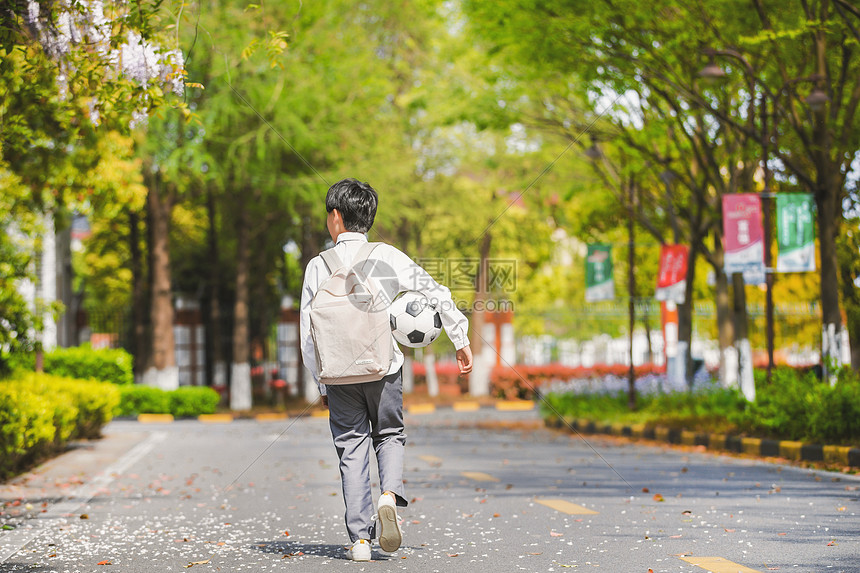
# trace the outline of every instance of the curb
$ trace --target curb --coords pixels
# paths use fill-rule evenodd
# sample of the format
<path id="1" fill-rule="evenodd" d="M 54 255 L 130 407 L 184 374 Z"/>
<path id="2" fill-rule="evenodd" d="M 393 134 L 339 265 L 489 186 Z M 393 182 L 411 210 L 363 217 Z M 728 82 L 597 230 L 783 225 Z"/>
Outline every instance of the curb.
<path id="1" fill-rule="evenodd" d="M 429 414 L 439 410 L 451 410 L 459 412 L 474 412 L 483 409 L 492 409 L 509 412 L 520 411 L 530 411 L 535 409 L 535 402 L 528 400 L 501 400 L 491 405 L 483 405 L 476 401 L 458 402 L 448 405 L 436 405 L 432 403 L 417 403 L 409 405 L 404 405 L 404 412 L 411 414 Z M 277 413 L 262 413 L 251 416 L 229 413 L 205 414 L 194 417 L 180 418 L 180 420 L 190 420 L 208 424 L 219 424 L 230 423 L 238 419 L 247 419 L 262 422 L 281 421 L 286 419 L 307 417 L 324 418 L 328 417 L 328 410 L 315 410 L 299 414 Z M 114 418 L 133 420 L 144 424 L 173 423 L 176 419 L 172 414 L 140 414 L 135 418 Z"/>
<path id="2" fill-rule="evenodd" d="M 710 450 L 737 453 L 758 457 L 780 457 L 795 461 L 822 462 L 833 465 L 839 465 L 860 468 L 860 447 L 824 445 L 803 442 L 695 432 L 675 428 L 661 427 L 647 427 L 643 424 L 625 425 L 620 423 L 610 424 L 579 418 L 566 418 L 552 417 L 544 419 L 545 426 L 556 429 L 567 429 L 572 432 L 594 434 L 602 434 L 659 441 L 675 445 L 702 446 Z"/>
<path id="3" fill-rule="evenodd" d="M 139 414 L 136 420 L 140 423 L 172 423 L 174 419 L 173 415 L 169 414 Z"/>

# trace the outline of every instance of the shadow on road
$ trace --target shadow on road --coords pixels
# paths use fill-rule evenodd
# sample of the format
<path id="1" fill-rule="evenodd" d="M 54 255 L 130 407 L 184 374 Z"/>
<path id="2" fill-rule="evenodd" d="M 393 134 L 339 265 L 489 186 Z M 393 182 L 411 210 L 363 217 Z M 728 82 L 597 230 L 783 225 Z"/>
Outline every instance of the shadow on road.
<path id="1" fill-rule="evenodd" d="M 345 546 L 340 544 L 306 543 L 291 541 L 263 541 L 253 544 L 251 547 L 263 553 L 282 555 L 284 559 L 308 555 L 343 560 L 348 560 Z M 388 561 L 393 557 L 374 549 L 373 554 L 373 561 Z"/>

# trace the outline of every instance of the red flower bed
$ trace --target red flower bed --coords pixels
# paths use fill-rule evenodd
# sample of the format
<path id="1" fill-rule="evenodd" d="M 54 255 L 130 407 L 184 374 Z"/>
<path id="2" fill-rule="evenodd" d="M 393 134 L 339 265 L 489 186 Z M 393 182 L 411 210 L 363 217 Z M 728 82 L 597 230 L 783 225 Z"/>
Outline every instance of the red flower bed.
<path id="1" fill-rule="evenodd" d="M 597 379 L 612 375 L 618 377 L 627 377 L 629 370 L 629 366 L 618 364 L 611 365 L 599 364 L 590 367 L 571 367 L 555 363 L 546 365 L 519 365 L 512 367 L 495 366 L 490 374 L 491 394 L 508 399 L 533 399 L 534 391 L 542 385 L 555 381 L 567 381 L 575 379 Z M 448 384 L 459 384 L 462 392 L 468 391 L 468 376 L 460 376 L 456 363 L 436 363 L 437 376 L 440 386 Z M 660 374 L 665 372 L 665 368 L 650 363 L 634 367 L 634 373 L 637 378 L 652 374 Z M 426 384 L 426 369 L 422 362 L 413 362 L 413 369 L 416 384 Z"/>

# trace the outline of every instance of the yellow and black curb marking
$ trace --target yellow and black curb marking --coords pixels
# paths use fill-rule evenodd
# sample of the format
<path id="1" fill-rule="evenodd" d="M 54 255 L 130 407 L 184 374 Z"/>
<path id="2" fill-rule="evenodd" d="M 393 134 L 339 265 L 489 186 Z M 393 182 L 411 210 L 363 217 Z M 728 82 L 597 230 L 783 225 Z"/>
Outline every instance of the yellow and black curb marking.
<path id="1" fill-rule="evenodd" d="M 572 428 L 577 432 L 593 434 L 606 434 L 618 436 L 654 440 L 678 445 L 701 446 L 717 451 L 723 451 L 746 454 L 759 457 L 780 457 L 796 461 L 822 462 L 830 464 L 856 467 L 860 468 L 860 448 L 847 446 L 833 446 L 782 440 L 757 438 L 719 434 L 699 433 L 676 428 L 658 427 L 648 427 L 643 424 L 631 425 L 602 423 L 584 419 L 562 419 L 557 416 L 545 420 L 546 426 L 559 429 Z"/>

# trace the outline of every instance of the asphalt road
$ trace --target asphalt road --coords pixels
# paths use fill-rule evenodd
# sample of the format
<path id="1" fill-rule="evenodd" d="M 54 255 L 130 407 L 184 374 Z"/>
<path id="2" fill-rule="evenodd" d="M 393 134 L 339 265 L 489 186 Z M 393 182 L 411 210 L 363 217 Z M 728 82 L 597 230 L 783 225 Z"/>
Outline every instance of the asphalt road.
<path id="1" fill-rule="evenodd" d="M 536 412 L 502 412 L 484 409 L 477 412 L 441 411 L 408 415 L 407 485 L 410 507 L 403 512 L 404 547 L 391 555 L 374 548 L 372 563 L 345 561 L 346 538 L 336 457 L 325 418 L 303 418 L 265 422 L 250 420 L 219 424 L 184 421 L 158 425 L 116 420 L 106 428 L 105 439 L 78 448 L 10 484 L 0 486 L 0 523 L 12 528 L 0 532 L 0 571 L 44 572 L 299 571 L 531 572 L 562 571 L 734 573 L 756 571 L 860 572 L 860 478 L 701 452 L 633 443 L 614 438 L 573 436 L 541 428 Z"/>

